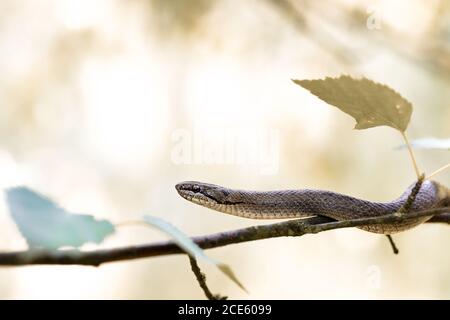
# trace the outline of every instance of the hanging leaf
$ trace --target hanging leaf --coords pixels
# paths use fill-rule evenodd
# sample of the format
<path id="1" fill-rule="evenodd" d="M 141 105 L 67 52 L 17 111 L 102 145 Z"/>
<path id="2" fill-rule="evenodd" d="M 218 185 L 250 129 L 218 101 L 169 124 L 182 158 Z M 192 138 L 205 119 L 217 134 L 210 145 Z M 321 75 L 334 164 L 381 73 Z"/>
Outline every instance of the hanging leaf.
<path id="1" fill-rule="evenodd" d="M 33 191 L 26 187 L 17 187 L 6 190 L 7 201 L 11 215 L 21 233 L 30 247 L 35 248 L 57 249 L 65 246 L 78 247 L 88 242 L 95 243 L 99 243 L 103 241 L 105 237 L 113 233 L 115 230 L 114 226 L 108 220 L 96 220 L 93 216 L 80 214 L 73 214 L 56 205 L 53 201 L 48 198 Z"/>
<path id="2" fill-rule="evenodd" d="M 437 149 L 450 150 L 450 139 L 425 138 L 421 139 L 418 139 L 414 140 L 410 143 L 413 148 L 422 149 Z M 403 149 L 407 147 L 406 145 L 402 145 L 396 148 L 397 149 Z"/>
<path id="3" fill-rule="evenodd" d="M 389 126 L 402 132 L 406 130 L 410 120 L 412 112 L 412 104 L 395 91 L 387 86 L 377 83 L 365 78 L 359 79 L 354 79 L 349 76 L 341 76 L 338 78 L 330 78 L 328 77 L 323 80 L 293 80 L 293 82 L 308 90 L 322 100 L 338 108 L 353 117 L 356 121 L 355 129 L 365 129 L 378 126 Z"/>
<path id="4" fill-rule="evenodd" d="M 206 255 L 203 250 L 181 231 L 169 223 L 162 219 L 153 216 L 145 215 L 143 220 L 150 225 L 156 228 L 170 236 L 175 243 L 183 250 L 192 257 L 199 258 L 207 262 L 216 266 L 229 278 L 234 282 L 242 289 L 247 292 L 245 288 L 237 278 L 231 268 L 226 264 L 220 262 Z"/>

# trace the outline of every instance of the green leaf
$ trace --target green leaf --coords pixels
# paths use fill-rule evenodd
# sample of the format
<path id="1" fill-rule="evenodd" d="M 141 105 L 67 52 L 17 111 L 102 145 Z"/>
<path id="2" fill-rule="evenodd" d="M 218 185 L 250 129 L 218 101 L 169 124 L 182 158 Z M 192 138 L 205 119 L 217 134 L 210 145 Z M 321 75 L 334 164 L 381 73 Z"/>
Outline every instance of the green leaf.
<path id="1" fill-rule="evenodd" d="M 166 221 L 160 218 L 154 216 L 144 215 L 144 221 L 150 225 L 156 228 L 170 236 L 175 243 L 183 250 L 188 254 L 193 257 L 202 259 L 204 261 L 214 265 L 242 289 L 247 292 L 245 288 L 237 278 L 232 270 L 229 266 L 214 259 L 206 255 L 204 251 L 187 236 L 182 232 L 178 229 Z"/>
<path id="2" fill-rule="evenodd" d="M 421 138 L 423 139 L 418 139 L 414 140 L 410 143 L 413 148 L 422 149 L 437 149 L 450 150 L 450 139 L 425 138 Z M 404 143 L 395 149 L 403 149 L 407 147 Z"/>
<path id="3" fill-rule="evenodd" d="M 6 190 L 7 201 L 11 215 L 21 233 L 31 248 L 36 248 L 57 249 L 64 246 L 77 247 L 89 242 L 98 243 L 102 242 L 106 236 L 114 233 L 115 229 L 111 222 L 104 220 L 96 220 L 93 216 L 80 214 L 73 214 L 56 205 L 53 201 L 48 198 L 33 191 L 26 187 L 17 187 Z"/>
<path id="4" fill-rule="evenodd" d="M 412 113 L 412 104 L 392 89 L 385 85 L 380 84 L 366 78 L 358 79 L 354 79 L 349 76 L 341 76 L 338 78 L 330 78 L 328 77 L 323 80 L 293 80 L 293 82 L 308 90 L 322 100 L 355 118 L 356 122 L 355 129 L 365 129 L 378 126 L 389 126 L 403 132 L 407 129 Z"/>

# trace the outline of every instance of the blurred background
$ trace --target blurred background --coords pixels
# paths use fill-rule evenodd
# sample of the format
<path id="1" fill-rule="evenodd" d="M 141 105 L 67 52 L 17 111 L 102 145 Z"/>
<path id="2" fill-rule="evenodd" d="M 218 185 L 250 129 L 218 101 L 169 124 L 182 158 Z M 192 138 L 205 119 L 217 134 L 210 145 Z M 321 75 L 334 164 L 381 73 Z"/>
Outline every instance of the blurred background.
<path id="1" fill-rule="evenodd" d="M 292 83 L 291 79 L 313 79 L 344 74 L 367 77 L 391 86 L 413 103 L 415 108 L 409 129 L 410 138 L 450 138 L 450 2 L 444 0 L 374 1 L 338 0 L 313 1 L 287 0 L 129 0 L 54 0 L 32 1 L 0 0 L 0 188 L 23 184 L 51 197 L 67 209 L 118 222 L 139 217 L 143 213 L 160 216 L 190 235 L 200 235 L 263 223 L 214 212 L 180 199 L 173 186 L 182 180 L 197 180 L 237 188 L 261 190 L 300 188 L 327 189 L 370 200 L 389 201 L 399 196 L 416 178 L 406 150 L 394 150 L 402 141 L 397 131 L 384 127 L 361 131 L 353 130 L 354 120 Z M 282 238 L 235 245 L 208 251 L 209 255 L 230 265 L 251 293 L 245 294 L 212 266 L 201 264 L 213 292 L 244 299 L 313 299 L 450 298 L 449 226 L 430 224 L 393 236 L 401 252 L 395 257 L 386 237 L 357 230 L 339 230 L 296 238 Z M 185 256 L 170 256 L 103 265 L 99 267 L 40 267 L 0 268 L 0 299 L 80 299 L 204 299 Z M 99 246 L 87 245 L 82 249 L 89 250 L 166 240 L 160 232 L 140 227 L 125 227 Z M 26 250 L 26 244 L 9 216 L 3 197 L 0 206 L 0 251 Z M 418 150 L 416 154 L 421 169 L 428 173 L 449 162 L 449 151 Z M 435 178 L 448 186 L 449 170 Z"/>

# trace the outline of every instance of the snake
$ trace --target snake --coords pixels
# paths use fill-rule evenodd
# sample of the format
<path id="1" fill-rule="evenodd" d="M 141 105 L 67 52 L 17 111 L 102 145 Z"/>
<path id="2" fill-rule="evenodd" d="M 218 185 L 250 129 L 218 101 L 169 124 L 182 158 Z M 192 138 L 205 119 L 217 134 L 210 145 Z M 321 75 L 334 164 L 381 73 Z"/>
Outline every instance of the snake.
<path id="1" fill-rule="evenodd" d="M 377 217 L 398 212 L 404 206 L 416 184 L 410 185 L 399 198 L 389 202 L 376 202 L 364 200 L 335 192 L 322 190 L 306 189 L 268 191 L 253 191 L 228 188 L 213 184 L 194 181 L 187 181 L 176 184 L 175 188 L 180 196 L 193 203 L 220 212 L 240 217 L 254 219 L 279 219 L 302 218 L 317 216 L 322 216 L 341 221 L 363 218 Z M 435 181 L 424 179 L 408 212 L 414 212 L 442 207 L 450 205 L 450 189 Z M 363 230 L 381 234 L 393 234 L 411 229 L 429 220 L 432 216 L 407 219 L 393 223 L 384 223 L 357 227 Z"/>

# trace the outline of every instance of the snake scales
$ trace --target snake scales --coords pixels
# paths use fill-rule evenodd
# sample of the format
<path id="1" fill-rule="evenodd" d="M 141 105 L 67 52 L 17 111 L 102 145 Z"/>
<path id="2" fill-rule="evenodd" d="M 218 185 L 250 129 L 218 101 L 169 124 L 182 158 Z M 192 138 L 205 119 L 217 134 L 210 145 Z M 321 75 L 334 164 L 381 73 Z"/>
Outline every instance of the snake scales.
<path id="1" fill-rule="evenodd" d="M 182 197 L 196 204 L 221 212 L 242 217 L 256 219 L 282 219 L 308 217 L 317 215 L 332 218 L 336 220 L 346 220 L 370 217 L 375 217 L 397 212 L 407 200 L 414 185 L 410 186 L 398 199 L 384 203 L 368 201 L 329 191 L 304 189 L 294 190 L 268 191 L 248 191 L 227 188 L 212 184 L 192 181 L 176 184 L 176 189 Z M 424 180 L 409 211 L 412 212 L 446 206 L 450 204 L 450 189 L 434 181 Z M 362 226 L 361 229 L 374 233 L 391 234 L 407 230 L 426 221 L 432 217 L 423 217 L 415 219 L 410 219 L 397 223 Z"/>

